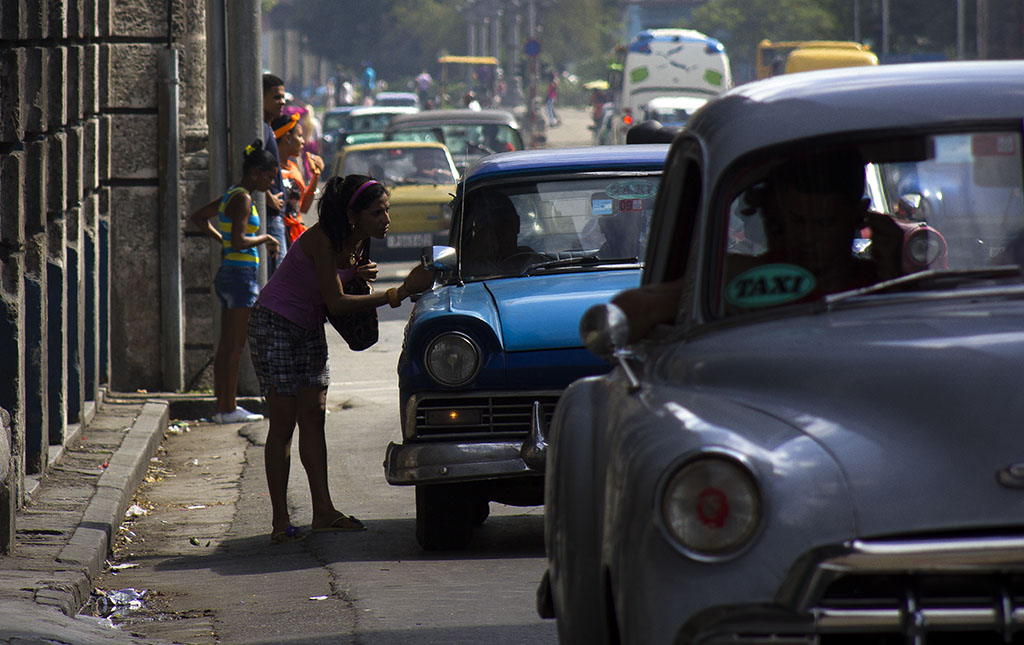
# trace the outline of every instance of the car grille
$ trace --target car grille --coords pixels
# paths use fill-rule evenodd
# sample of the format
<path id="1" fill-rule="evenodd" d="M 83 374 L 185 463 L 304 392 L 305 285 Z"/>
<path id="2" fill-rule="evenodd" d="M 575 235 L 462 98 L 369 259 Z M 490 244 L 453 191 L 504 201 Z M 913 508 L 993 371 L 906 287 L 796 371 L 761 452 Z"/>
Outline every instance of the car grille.
<path id="1" fill-rule="evenodd" d="M 1024 538 L 996 538 L 878 543 L 887 547 L 872 553 L 869 542 L 854 543 L 854 549 L 867 545 L 869 552 L 822 559 L 807 572 L 784 603 L 797 611 L 785 620 L 765 620 L 765 614 L 742 616 L 742 609 L 695 640 L 702 645 L 741 644 L 845 645 L 851 643 L 878 645 L 928 645 L 1024 643 Z"/>
<path id="2" fill-rule="evenodd" d="M 416 436 L 435 438 L 445 436 L 488 439 L 503 438 L 523 439 L 529 434 L 534 402 L 540 402 L 543 425 L 546 429 L 551 422 L 559 393 L 525 393 L 521 395 L 509 395 L 505 394 L 442 398 L 426 398 L 418 401 L 416 409 Z M 441 412 L 453 409 L 468 411 L 480 411 L 479 423 L 454 426 L 428 423 L 428 412 L 435 411 Z"/>

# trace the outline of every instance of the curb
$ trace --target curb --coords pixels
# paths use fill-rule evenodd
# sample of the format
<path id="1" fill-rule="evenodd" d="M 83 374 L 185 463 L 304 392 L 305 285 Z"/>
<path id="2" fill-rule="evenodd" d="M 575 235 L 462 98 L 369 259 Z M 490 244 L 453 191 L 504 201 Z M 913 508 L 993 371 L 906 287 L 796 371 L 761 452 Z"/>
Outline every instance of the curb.
<path id="1" fill-rule="evenodd" d="M 104 571 L 116 534 L 124 520 L 124 513 L 142 482 L 168 428 L 170 406 L 167 401 L 140 397 L 133 401 L 138 411 L 134 418 L 125 418 L 120 443 L 109 455 L 105 469 L 95 482 L 95 488 L 81 510 L 81 515 L 67 530 L 68 540 L 54 552 L 52 563 L 0 571 L 0 645 L 16 643 L 48 645 L 59 643 L 86 645 L 107 643 L 136 644 L 143 642 L 96 619 L 77 614 L 93 593 L 93 581 Z M 105 397 L 83 413 L 81 423 L 69 429 L 67 445 L 103 417 L 105 404 L 117 405 L 121 397 L 105 392 Z M 58 465 L 64 450 L 63 446 L 51 446 L 51 459 L 47 470 Z M 33 482 L 37 489 L 46 487 L 48 478 L 44 475 Z"/>
<path id="2" fill-rule="evenodd" d="M 164 401 L 148 400 L 122 443 L 109 461 L 109 466 L 98 481 L 97 488 L 83 515 L 81 522 L 57 558 L 58 562 L 74 566 L 83 566 L 87 577 L 91 580 L 102 571 L 116 531 L 122 522 L 124 513 L 147 471 L 150 459 L 156 452 L 169 424 L 169 405 Z M 80 602 L 67 613 L 73 616 L 87 597 L 75 599 Z"/>

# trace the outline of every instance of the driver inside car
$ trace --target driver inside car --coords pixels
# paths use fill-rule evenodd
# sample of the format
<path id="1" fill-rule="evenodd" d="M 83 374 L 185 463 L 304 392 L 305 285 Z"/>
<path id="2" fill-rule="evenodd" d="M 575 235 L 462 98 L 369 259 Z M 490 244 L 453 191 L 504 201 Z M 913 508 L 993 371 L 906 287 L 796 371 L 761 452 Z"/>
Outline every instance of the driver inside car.
<path id="1" fill-rule="evenodd" d="M 472 215 L 465 219 L 462 268 L 467 275 L 481 275 L 517 272 L 531 262 L 550 258 L 534 251 L 529 247 L 519 245 L 520 219 L 514 205 L 509 197 L 496 191 L 479 191 L 471 195 L 466 208 Z"/>
<path id="2" fill-rule="evenodd" d="M 900 276 L 903 232 L 889 216 L 868 210 L 864 197 L 865 177 L 864 163 L 856 149 L 816 151 L 792 158 L 774 168 L 762 185 L 747 191 L 743 198 L 761 218 L 766 249 L 758 255 L 726 254 L 724 273 L 725 289 L 730 295 L 730 313 L 756 302 L 743 281 L 759 267 L 790 267 L 794 274 L 804 271 L 811 276 L 789 302 L 809 300 L 826 294 L 855 289 Z M 678 314 L 680 297 L 684 285 L 680 279 L 624 291 L 611 300 L 627 314 L 631 342 L 646 336 L 659 325 L 672 323 Z M 853 241 L 865 226 L 872 229 L 872 259 L 859 258 L 853 254 Z"/>
<path id="3" fill-rule="evenodd" d="M 412 156 L 413 170 L 403 179 L 404 183 L 454 183 L 454 178 L 451 172 L 446 166 L 446 161 L 441 150 L 434 148 L 412 148 Z"/>

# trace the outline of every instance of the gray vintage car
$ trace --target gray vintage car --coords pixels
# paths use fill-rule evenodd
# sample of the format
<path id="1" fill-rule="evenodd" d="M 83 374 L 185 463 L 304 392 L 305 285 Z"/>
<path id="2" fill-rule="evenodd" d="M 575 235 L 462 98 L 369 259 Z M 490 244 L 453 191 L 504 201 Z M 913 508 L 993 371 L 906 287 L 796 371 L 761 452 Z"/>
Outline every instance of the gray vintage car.
<path id="1" fill-rule="evenodd" d="M 1024 204 L 1022 200 L 1022 120 L 1024 116 L 1024 61 L 897 65 L 793 74 L 737 87 L 698 111 L 672 145 L 655 208 L 642 285 L 588 311 L 580 327 L 587 347 L 616 364 L 610 374 L 575 381 L 561 397 L 549 430 L 545 497 L 548 568 L 537 594 L 541 615 L 556 617 L 562 642 L 655 644 L 1024 643 Z M 924 193 L 957 197 L 938 222 L 926 221 Z"/>

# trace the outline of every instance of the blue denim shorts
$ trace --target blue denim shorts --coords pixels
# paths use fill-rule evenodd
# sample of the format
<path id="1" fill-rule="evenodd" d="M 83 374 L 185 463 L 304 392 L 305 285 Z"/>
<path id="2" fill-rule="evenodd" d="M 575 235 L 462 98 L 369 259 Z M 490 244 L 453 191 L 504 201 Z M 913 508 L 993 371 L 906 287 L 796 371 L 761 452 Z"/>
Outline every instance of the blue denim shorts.
<path id="1" fill-rule="evenodd" d="M 256 267 L 223 265 L 218 270 L 214 280 L 215 291 L 218 298 L 224 308 L 251 308 L 256 302 L 259 292 L 259 286 Z"/>

